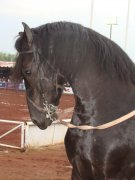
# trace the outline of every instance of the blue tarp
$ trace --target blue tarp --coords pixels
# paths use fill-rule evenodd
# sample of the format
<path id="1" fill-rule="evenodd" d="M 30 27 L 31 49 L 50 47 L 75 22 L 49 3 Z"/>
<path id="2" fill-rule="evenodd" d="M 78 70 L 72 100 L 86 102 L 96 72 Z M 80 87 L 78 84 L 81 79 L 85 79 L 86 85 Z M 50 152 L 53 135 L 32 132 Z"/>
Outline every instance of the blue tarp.
<path id="1" fill-rule="evenodd" d="M 6 83 L 4 82 L 0 82 L 0 88 L 6 88 Z"/>
<path id="2" fill-rule="evenodd" d="M 25 86 L 24 83 L 17 84 L 9 82 L 0 82 L 0 88 L 9 89 L 21 90 L 25 90 Z"/>

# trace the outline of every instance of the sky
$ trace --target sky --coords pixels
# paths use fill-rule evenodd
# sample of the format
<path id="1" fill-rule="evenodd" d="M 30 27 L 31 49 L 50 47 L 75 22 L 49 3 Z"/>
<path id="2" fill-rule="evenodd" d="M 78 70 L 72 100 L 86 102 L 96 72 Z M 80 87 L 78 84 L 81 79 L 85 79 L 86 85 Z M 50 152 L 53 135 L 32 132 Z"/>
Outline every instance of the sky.
<path id="1" fill-rule="evenodd" d="M 133 49 L 135 40 L 132 36 L 128 36 L 128 46 L 125 45 L 126 39 L 125 41 L 126 33 L 126 22 L 127 14 L 128 0 L 0 0 L 0 52 L 12 53 L 16 53 L 14 46 L 15 41 L 17 36 L 20 31 L 24 31 L 21 22 L 25 22 L 31 27 L 36 27 L 40 25 L 45 24 L 49 22 L 62 21 L 68 21 L 78 23 L 91 28 L 108 37 L 110 32 L 110 26 L 107 25 L 107 17 L 117 17 L 118 25 L 113 26 L 112 36 L 112 40 L 119 44 L 123 49 L 127 51 L 132 58 L 135 59 L 135 54 Z M 134 18 L 131 18 L 129 27 L 128 34 L 132 34 L 135 30 L 134 17 Z M 134 0 L 132 0 L 130 8 L 131 9 L 131 13 L 134 12 L 135 5 Z M 93 1 L 95 3 L 91 6 Z M 132 30 L 132 27 L 134 27 L 134 29 Z"/>
<path id="2" fill-rule="evenodd" d="M 91 4 L 91 0 L 38 0 L 0 0 L 0 51 L 9 52 L 11 53 L 14 52 L 14 46 L 15 38 L 18 33 L 18 32 L 23 31 L 23 28 L 21 22 L 25 22 L 31 27 L 35 27 L 49 22 L 62 21 L 70 21 L 80 23 L 86 26 L 89 26 L 90 16 L 90 12 L 89 12 Z"/>

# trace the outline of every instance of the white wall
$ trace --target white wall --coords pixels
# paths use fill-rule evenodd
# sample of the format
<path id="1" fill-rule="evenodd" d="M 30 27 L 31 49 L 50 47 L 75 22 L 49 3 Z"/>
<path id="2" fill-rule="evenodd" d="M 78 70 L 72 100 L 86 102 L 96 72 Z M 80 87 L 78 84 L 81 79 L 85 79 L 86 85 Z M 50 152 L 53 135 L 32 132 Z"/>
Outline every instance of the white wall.
<path id="1" fill-rule="evenodd" d="M 47 129 L 43 130 L 40 129 L 35 125 L 31 122 L 27 122 L 26 128 L 25 131 L 25 147 L 33 148 L 37 148 L 41 146 L 45 146 L 52 145 L 65 142 L 64 141 L 64 139 L 67 129 L 67 127 L 62 125 L 62 124 L 57 121 L 54 121 Z M 64 121 L 70 122 L 70 120 L 66 120 Z"/>

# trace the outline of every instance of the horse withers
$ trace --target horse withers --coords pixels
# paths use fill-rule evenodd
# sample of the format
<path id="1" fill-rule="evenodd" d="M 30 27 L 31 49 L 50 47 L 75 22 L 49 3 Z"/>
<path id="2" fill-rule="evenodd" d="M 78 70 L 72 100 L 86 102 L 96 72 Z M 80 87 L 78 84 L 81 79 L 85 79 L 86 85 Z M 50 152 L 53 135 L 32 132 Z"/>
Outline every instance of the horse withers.
<path id="1" fill-rule="evenodd" d="M 98 127 L 129 113 L 135 109 L 135 66 L 126 53 L 116 44 L 107 38 L 92 30 L 74 23 L 64 22 L 57 22 L 43 25 L 39 27 L 31 29 L 23 22 L 24 32 L 19 33 L 19 37 L 15 44 L 18 54 L 14 71 L 14 78 L 17 82 L 24 78 L 26 89 L 26 94 L 30 115 L 33 122 L 41 129 L 46 129 L 56 118 L 56 110 L 64 88 L 64 84 L 68 82 L 72 88 L 75 99 L 75 106 L 71 122 L 74 127 L 89 126 Z M 73 168 L 71 180 L 135 180 L 135 174 L 135 120 L 134 116 L 123 122 L 109 128 L 84 130 L 77 128 L 69 128 L 65 138 L 65 145 L 68 158 Z"/>

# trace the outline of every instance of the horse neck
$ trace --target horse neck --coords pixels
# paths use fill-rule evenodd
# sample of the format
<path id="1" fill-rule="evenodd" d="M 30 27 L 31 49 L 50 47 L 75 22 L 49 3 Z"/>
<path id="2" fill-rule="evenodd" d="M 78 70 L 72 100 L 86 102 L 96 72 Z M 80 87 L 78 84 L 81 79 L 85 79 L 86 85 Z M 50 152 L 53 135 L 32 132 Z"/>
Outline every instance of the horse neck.
<path id="1" fill-rule="evenodd" d="M 95 126 L 101 124 L 106 123 L 123 115 L 126 114 L 134 109 L 135 109 L 135 86 L 130 82 L 126 82 L 121 80 L 117 78 L 111 78 L 106 74 L 101 73 L 99 74 L 96 72 L 91 72 L 93 73 L 86 76 L 86 77 L 79 75 L 72 81 L 72 86 L 75 97 L 75 109 L 74 116 L 73 120 L 75 124 L 90 124 Z"/>

